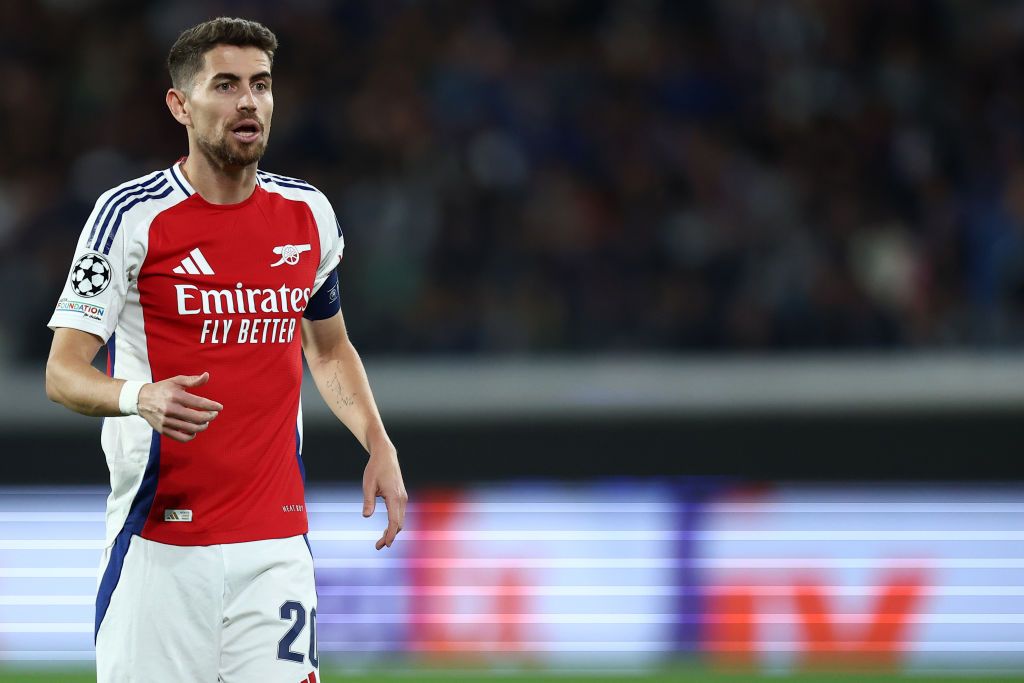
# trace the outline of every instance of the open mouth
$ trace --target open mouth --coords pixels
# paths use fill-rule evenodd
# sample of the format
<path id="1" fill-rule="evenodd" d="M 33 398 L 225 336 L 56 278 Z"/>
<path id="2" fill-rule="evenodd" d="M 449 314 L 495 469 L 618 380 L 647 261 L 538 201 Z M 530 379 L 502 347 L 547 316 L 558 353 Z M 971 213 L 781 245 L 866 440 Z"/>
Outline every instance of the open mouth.
<path id="1" fill-rule="evenodd" d="M 261 130 L 260 124 L 253 120 L 244 120 L 235 125 L 231 130 L 234 137 L 243 142 L 253 142 L 259 137 Z"/>

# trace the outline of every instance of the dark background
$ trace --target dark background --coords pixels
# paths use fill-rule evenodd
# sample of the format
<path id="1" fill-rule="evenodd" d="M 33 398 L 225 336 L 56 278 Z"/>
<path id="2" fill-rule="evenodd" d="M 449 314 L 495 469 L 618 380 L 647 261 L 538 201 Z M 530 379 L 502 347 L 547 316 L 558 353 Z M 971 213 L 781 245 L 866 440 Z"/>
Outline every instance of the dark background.
<path id="1" fill-rule="evenodd" d="M 317 184 L 336 204 L 349 245 L 343 269 L 346 308 L 363 351 L 426 354 L 944 348 L 1019 347 L 1024 286 L 1024 175 L 1021 4 L 1012 2 L 708 2 L 564 0 L 440 2 L 157 3 L 156 2 L 0 2 L 0 143 L 0 254 L 5 278 L 28 285 L 30 296 L 3 311 L 11 358 L 32 361 L 45 356 L 47 312 L 64 276 L 76 236 L 98 192 L 154 168 L 164 168 L 186 152 L 185 134 L 164 109 L 166 51 L 181 29 L 222 12 L 264 20 L 281 39 L 275 66 L 276 113 L 265 168 Z"/>
<path id="2" fill-rule="evenodd" d="M 51 334 L 45 326 L 66 274 L 78 231 L 100 191 L 170 163 L 186 152 L 185 134 L 164 109 L 166 51 L 181 29 L 221 13 L 265 21 L 281 41 L 274 68 L 276 108 L 266 169 L 312 181 L 330 197 L 348 242 L 341 272 L 343 304 L 352 338 L 367 358 L 398 356 L 430 363 L 447 358 L 543 357 L 783 355 L 842 352 L 894 355 L 1015 353 L 1024 339 L 1024 4 L 985 1 L 711 2 L 565 0 L 293 3 L 23 2 L 0 0 L 0 285 L 7 294 L 0 318 L 0 378 L 41 376 Z M 764 413 L 695 416 L 683 410 L 644 417 L 477 420 L 455 414 L 441 421 L 384 416 L 401 450 L 408 478 L 416 483 L 535 477 L 718 475 L 756 479 L 977 480 L 1020 479 L 1021 410 L 1012 402 L 981 410 L 966 399 L 958 409 L 887 414 L 867 407 L 822 416 Z M 0 431 L 5 481 L 103 481 L 97 429 L 46 430 L 7 423 Z M 313 478 L 356 479 L 360 458 L 339 427 L 311 426 L 305 452 Z M 59 453 L 60 467 L 31 453 Z M 340 438 L 350 459 L 335 457 Z"/>
<path id="3" fill-rule="evenodd" d="M 672 417 L 624 420 L 554 418 L 547 420 L 486 421 L 450 420 L 439 423 L 389 421 L 389 433 L 399 448 L 408 487 L 549 478 L 584 479 L 603 477 L 669 477 L 702 476 L 738 481 L 760 481 L 983 482 L 1020 481 L 1024 476 L 1020 444 L 1024 442 L 1024 420 L 1018 410 L 967 414 L 929 413 L 896 416 L 874 415 L 817 417 L 767 416 L 700 418 Z M 107 475 L 100 456 L 98 430 L 41 435 L 38 429 L 10 429 L 0 435 L 0 450 L 11 456 L 4 471 L 4 483 L 105 483 Z M 359 481 L 362 473 L 361 447 L 340 427 L 307 428 L 303 455 L 310 482 Z M 31 457 L 39 453 L 68 453 L 57 468 L 50 458 Z"/>

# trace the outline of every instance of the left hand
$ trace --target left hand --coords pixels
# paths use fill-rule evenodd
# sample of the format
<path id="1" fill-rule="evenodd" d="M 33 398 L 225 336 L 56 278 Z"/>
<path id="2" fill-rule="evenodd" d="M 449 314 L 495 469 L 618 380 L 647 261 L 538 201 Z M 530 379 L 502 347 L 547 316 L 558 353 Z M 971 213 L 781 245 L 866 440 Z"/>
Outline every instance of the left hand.
<path id="1" fill-rule="evenodd" d="M 377 541 L 375 546 L 378 551 L 386 546 L 390 548 L 397 535 L 402 529 L 408 498 L 397 457 L 397 452 L 393 446 L 387 449 L 375 450 L 371 454 L 363 474 L 363 492 L 364 496 L 363 517 L 370 517 L 374 512 L 377 495 L 383 498 L 388 514 L 388 526 L 381 538 Z"/>

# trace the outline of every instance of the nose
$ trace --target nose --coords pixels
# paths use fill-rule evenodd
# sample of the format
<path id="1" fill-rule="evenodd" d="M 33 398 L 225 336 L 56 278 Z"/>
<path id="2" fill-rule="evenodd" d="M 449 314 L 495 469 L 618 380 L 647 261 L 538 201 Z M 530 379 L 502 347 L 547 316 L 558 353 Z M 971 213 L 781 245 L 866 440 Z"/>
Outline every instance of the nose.
<path id="1" fill-rule="evenodd" d="M 256 107 L 256 102 L 251 91 L 247 89 L 244 89 L 238 101 L 237 106 L 238 110 L 255 111 Z"/>

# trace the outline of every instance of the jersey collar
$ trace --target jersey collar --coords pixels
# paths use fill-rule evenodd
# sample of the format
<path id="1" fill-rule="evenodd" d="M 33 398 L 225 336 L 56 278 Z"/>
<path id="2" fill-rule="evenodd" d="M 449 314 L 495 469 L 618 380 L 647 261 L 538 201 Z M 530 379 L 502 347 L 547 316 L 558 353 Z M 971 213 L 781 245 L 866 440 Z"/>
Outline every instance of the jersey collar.
<path id="1" fill-rule="evenodd" d="M 182 163 L 185 161 L 186 157 L 182 157 L 173 165 L 168 170 L 178 189 L 188 197 L 192 196 L 195 192 L 194 188 L 190 185 L 181 168 Z"/>

